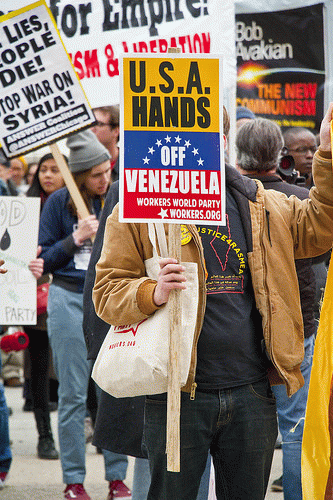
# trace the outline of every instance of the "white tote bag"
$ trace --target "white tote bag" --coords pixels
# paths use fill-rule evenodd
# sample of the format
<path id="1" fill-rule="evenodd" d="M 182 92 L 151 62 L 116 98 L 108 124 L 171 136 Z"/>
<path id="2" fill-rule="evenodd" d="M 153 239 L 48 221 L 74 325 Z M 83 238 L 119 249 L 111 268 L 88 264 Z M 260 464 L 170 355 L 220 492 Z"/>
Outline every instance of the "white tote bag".
<path id="1" fill-rule="evenodd" d="M 167 304 L 152 315 L 136 324 L 117 326 L 111 326 L 105 338 L 93 367 L 92 377 L 101 389 L 115 397 L 130 397 L 162 393 L 167 391 L 167 371 L 169 352 L 169 317 L 168 306 Z M 181 380 L 181 386 L 185 385 L 189 372 L 198 305 L 198 275 L 196 263 L 181 263 L 185 268 L 186 283 L 187 289 L 181 291 L 182 321 L 180 362 Z M 155 229 L 158 237 L 158 241 L 162 257 L 167 255 L 165 236 L 163 225 L 150 223 L 148 225 L 150 239 L 153 246 L 153 257 L 145 261 L 147 276 L 157 280 L 159 270 L 158 257 L 156 246 Z"/>

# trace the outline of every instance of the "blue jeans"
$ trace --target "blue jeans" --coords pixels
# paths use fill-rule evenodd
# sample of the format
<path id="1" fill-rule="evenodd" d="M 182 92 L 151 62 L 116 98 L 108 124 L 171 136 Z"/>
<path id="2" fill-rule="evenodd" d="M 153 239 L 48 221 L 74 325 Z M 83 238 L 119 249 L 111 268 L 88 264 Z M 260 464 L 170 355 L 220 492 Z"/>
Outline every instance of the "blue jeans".
<path id="1" fill-rule="evenodd" d="M 149 488 L 150 482 L 150 474 L 148 460 L 145 458 L 135 458 L 132 491 L 132 500 L 146 500 Z"/>
<path id="2" fill-rule="evenodd" d="M 283 488 L 285 500 L 302 500 L 301 473 L 301 453 L 305 414 L 308 394 L 314 347 L 314 335 L 304 340 L 304 346 L 305 350 L 304 359 L 301 366 L 301 371 L 305 382 L 303 387 L 296 392 L 293 396 L 289 398 L 284 385 L 275 386 L 272 388 L 276 398 L 279 428 L 282 436 L 283 468 Z"/>
<path id="3" fill-rule="evenodd" d="M 10 447 L 9 433 L 8 416 L 8 409 L 5 397 L 4 388 L 2 383 L 0 383 L 0 472 L 8 472 L 12 461 L 12 455 Z M 1 356 L 0 358 L 0 374 L 1 372 Z"/>
<path id="4" fill-rule="evenodd" d="M 190 400 L 190 395 L 186 393 L 181 394 L 181 461 L 179 473 L 168 472 L 166 462 L 166 394 L 146 397 L 144 439 L 148 452 L 151 474 L 151 484 L 147 500 L 194 500 L 197 495 L 201 477 L 205 469 L 209 450 L 212 456 L 216 475 L 216 492 L 218 500 L 263 500 L 266 492 L 277 434 L 276 404 L 267 378 L 252 384 L 225 390 L 206 392 L 197 392 L 194 401 Z"/>
<path id="5" fill-rule="evenodd" d="M 136 458 L 135 460 L 133 481 L 132 492 L 132 500 L 147 500 L 147 497 L 151 480 L 150 478 L 149 461 L 145 458 Z M 207 500 L 209 491 L 210 476 L 211 460 L 211 456 L 209 455 L 206 466 L 205 470 L 202 476 L 199 491 L 196 500 Z"/>
<path id="6" fill-rule="evenodd" d="M 120 454 L 107 450 L 103 449 L 102 451 L 104 459 L 105 467 L 105 479 L 108 481 L 120 480 L 124 480 L 126 476 L 128 464 L 128 459 L 126 455 Z M 97 384 L 95 384 L 97 401 L 99 401 L 101 390 Z"/>
<path id="7" fill-rule="evenodd" d="M 84 421 L 86 413 L 86 404 L 88 384 L 90 373 L 90 363 L 87 359 L 87 351 L 82 328 L 83 314 L 83 294 L 72 292 L 51 284 L 49 293 L 48 308 L 48 332 L 52 349 L 55 371 L 59 382 L 58 395 L 58 428 L 61 462 L 63 474 L 63 480 L 65 484 L 80 483 L 84 482 L 86 470 L 85 465 L 85 455 L 86 447 L 84 431 Z M 110 456 L 111 452 L 104 452 L 105 476 L 108 481 L 125 478 L 127 467 L 127 458 L 117 454 Z"/>

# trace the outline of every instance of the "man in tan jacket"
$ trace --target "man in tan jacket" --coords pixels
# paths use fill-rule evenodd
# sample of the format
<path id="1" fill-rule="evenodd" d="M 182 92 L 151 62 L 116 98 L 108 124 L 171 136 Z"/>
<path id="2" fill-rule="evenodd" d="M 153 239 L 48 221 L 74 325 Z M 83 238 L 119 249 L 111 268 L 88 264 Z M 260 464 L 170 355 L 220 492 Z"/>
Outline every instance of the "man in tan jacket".
<path id="1" fill-rule="evenodd" d="M 276 407 L 270 383 L 284 383 L 290 396 L 304 384 L 300 369 L 303 356 L 303 326 L 294 259 L 320 255 L 331 247 L 333 239 L 333 180 L 330 135 L 330 123 L 333 107 L 332 102 L 322 122 L 320 149 L 315 153 L 313 169 L 315 184 L 305 201 L 274 191 L 266 191 L 260 182 L 242 176 L 233 168 L 226 164 L 226 226 L 187 225 L 188 234 L 182 246 L 182 262 L 190 261 L 198 263 L 199 287 L 198 314 L 190 368 L 186 385 L 182 388 L 181 407 L 181 473 L 167 472 L 165 448 L 166 410 L 166 394 L 147 396 L 145 414 L 145 444 L 148 450 L 152 479 L 147 500 L 193 500 L 196 496 L 209 450 L 213 456 L 216 478 L 217 500 L 264 500 L 277 432 Z M 183 289 L 187 286 L 183 266 L 171 258 L 161 260 L 158 281 L 153 281 L 145 275 L 144 261 L 153 256 L 146 223 L 119 223 L 117 205 L 107 222 L 103 250 L 97 266 L 93 298 L 97 314 L 106 322 L 116 325 L 135 323 L 152 314 L 166 303 L 172 289 Z M 267 155 L 277 164 L 284 140 L 267 141 Z M 224 109 L 224 135 L 228 136 L 229 120 Z"/>

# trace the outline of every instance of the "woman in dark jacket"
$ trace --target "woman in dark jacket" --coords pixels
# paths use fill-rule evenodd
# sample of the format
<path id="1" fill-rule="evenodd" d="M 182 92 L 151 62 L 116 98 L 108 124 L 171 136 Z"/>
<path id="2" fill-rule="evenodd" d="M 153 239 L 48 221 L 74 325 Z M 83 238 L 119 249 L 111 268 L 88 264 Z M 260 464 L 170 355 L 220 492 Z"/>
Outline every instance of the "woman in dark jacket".
<path id="1" fill-rule="evenodd" d="M 39 243 L 42 247 L 41 256 L 44 260 L 44 269 L 53 274 L 53 280 L 50 286 L 48 306 L 48 332 L 51 344 L 54 364 L 59 383 L 58 425 L 61 463 L 64 483 L 66 484 L 65 499 L 78 498 L 86 500 L 90 499 L 83 486 L 85 475 L 85 445 L 84 424 L 90 367 L 82 329 L 83 311 L 83 287 L 92 247 L 92 240 L 95 236 L 98 226 L 98 220 L 111 180 L 110 155 L 90 130 L 68 137 L 67 144 L 70 150 L 68 164 L 74 179 L 90 214 L 83 218 L 78 215 L 75 204 L 67 188 L 61 189 L 50 196 L 45 205 L 40 222 Z M 125 491 L 124 498 L 129 497 L 128 489 L 122 482 L 126 475 L 127 465 L 127 457 L 118 456 L 113 460 L 104 453 L 105 477 L 109 484 L 109 498 L 113 498 L 114 492 L 121 484 Z"/>
<path id="2" fill-rule="evenodd" d="M 49 370 L 50 350 L 46 323 L 47 315 L 46 310 L 37 316 L 37 324 L 23 327 L 29 338 L 29 344 L 28 348 L 30 357 L 30 385 L 33 408 L 38 434 L 38 444 L 37 449 L 38 457 L 44 459 L 58 459 L 59 455 L 55 447 L 51 428 L 49 406 Z M 42 211 L 46 200 L 50 194 L 63 187 L 64 183 L 61 173 L 52 154 L 46 154 L 39 160 L 38 167 L 31 185 L 26 194 L 29 197 L 39 197 L 41 200 L 41 211 Z M 47 290 L 51 275 L 45 274 L 38 280 L 37 285 Z"/>

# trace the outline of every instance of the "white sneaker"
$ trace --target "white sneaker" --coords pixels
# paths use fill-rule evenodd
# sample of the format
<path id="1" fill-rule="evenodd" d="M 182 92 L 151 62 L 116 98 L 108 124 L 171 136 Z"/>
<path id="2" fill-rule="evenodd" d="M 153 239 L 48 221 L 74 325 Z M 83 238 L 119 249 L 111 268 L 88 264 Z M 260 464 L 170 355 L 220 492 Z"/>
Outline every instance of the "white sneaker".
<path id="1" fill-rule="evenodd" d="M 5 483 L 8 477 L 8 472 L 0 472 L 0 489 L 2 489 L 5 485 Z"/>

